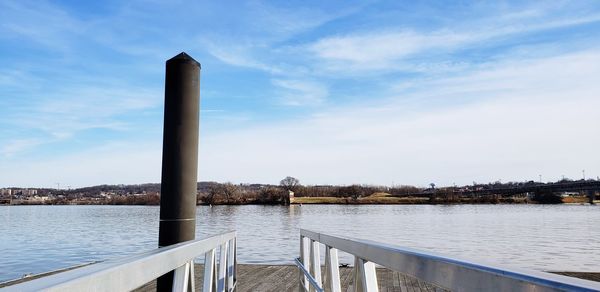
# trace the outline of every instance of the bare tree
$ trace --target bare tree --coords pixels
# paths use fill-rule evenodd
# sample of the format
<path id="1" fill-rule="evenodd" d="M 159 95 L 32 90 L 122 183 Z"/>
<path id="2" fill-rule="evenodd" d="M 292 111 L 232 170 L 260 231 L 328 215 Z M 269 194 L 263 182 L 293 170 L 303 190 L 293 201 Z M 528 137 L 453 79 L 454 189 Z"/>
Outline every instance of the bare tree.
<path id="1" fill-rule="evenodd" d="M 209 187 L 209 190 L 205 198 L 204 199 L 205 202 L 211 205 L 215 203 L 218 199 L 219 194 L 219 190 L 218 183 L 217 185 L 213 185 Z"/>
<path id="2" fill-rule="evenodd" d="M 268 187 L 261 190 L 258 194 L 258 198 L 257 198 L 260 203 L 273 204 L 280 203 L 282 199 L 287 192 L 288 191 L 282 190 L 279 188 L 272 187 Z"/>
<path id="3" fill-rule="evenodd" d="M 222 200 L 226 203 L 232 203 L 236 202 L 240 194 L 240 190 L 239 190 L 238 186 L 231 183 L 226 183 L 224 184 L 216 184 L 210 187 L 208 194 L 206 198 L 206 202 L 210 204 L 216 203 Z"/>
<path id="4" fill-rule="evenodd" d="M 231 183 L 227 183 L 223 184 L 223 192 L 225 199 L 227 203 L 235 202 L 239 198 L 240 192 L 238 186 Z"/>
<path id="5" fill-rule="evenodd" d="M 340 187 L 338 189 L 338 196 L 341 197 L 350 197 L 355 200 L 366 195 L 365 190 L 365 188 L 364 188 L 359 185 L 350 185 L 352 186 L 348 186 Z"/>
<path id="6" fill-rule="evenodd" d="M 290 204 L 290 196 L 295 192 L 296 192 L 300 185 L 299 180 L 293 177 L 289 176 L 287 176 L 287 177 L 280 181 L 280 186 L 282 187 L 283 191 L 282 196 L 282 200 L 283 204 L 288 205 Z"/>
<path id="7" fill-rule="evenodd" d="M 288 176 L 280 181 L 280 186 L 286 190 L 291 191 L 295 191 L 300 184 L 299 180 L 293 177 L 289 176 Z"/>

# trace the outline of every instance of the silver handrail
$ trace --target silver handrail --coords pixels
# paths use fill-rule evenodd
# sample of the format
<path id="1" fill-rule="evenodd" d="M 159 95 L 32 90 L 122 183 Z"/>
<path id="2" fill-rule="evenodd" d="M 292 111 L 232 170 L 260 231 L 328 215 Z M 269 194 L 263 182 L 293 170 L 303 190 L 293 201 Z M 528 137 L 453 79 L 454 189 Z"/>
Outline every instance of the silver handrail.
<path id="1" fill-rule="evenodd" d="M 206 238 L 184 242 L 116 260 L 99 263 L 6 287 L 0 290 L 7 291 L 130 291 L 147 283 L 170 271 L 174 271 L 173 291 L 186 291 L 190 288 L 194 291 L 194 259 L 202 254 L 205 254 L 204 276 L 203 291 L 213 292 L 234 291 L 236 283 L 236 232 L 232 231 Z M 217 248 L 220 248 L 220 259 L 218 265 L 215 257 Z"/>
<path id="2" fill-rule="evenodd" d="M 371 241 L 340 236 L 334 236 L 302 229 L 300 229 L 300 262 L 315 280 L 315 286 L 311 285 L 312 281 L 307 281 L 307 277 L 300 273 L 300 284 L 301 290 L 312 290 L 316 287 L 322 287 L 327 291 L 341 292 L 340 284 L 337 251 L 343 251 L 354 255 L 355 259 L 354 276 L 354 291 L 378 291 L 375 264 L 418 278 L 430 283 L 456 291 L 600 291 L 600 283 L 596 282 L 531 270 L 502 267 L 498 265 L 464 260 L 428 252 Z M 325 284 L 321 284 L 319 248 L 319 244 L 325 245 Z"/>
<path id="3" fill-rule="evenodd" d="M 303 284 L 302 279 L 303 277 L 309 281 L 312 288 L 318 292 L 324 292 L 324 290 L 321 286 L 317 281 L 310 273 L 302 263 L 298 257 L 294 262 L 295 262 L 301 273 L 300 284 L 301 289 L 305 291 L 309 291 Z"/>

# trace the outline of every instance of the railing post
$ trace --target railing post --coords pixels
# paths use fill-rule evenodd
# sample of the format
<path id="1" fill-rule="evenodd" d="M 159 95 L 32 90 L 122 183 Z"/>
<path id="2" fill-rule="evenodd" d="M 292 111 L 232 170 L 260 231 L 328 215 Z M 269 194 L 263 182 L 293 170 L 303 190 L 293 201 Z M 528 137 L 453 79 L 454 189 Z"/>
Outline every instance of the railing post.
<path id="1" fill-rule="evenodd" d="M 200 64 L 184 52 L 166 61 L 165 96 L 161 191 L 159 234 L 159 247 L 195 239 L 195 218 L 197 186 L 198 150 L 199 122 L 199 88 Z M 173 283 L 173 271 L 160 277 L 157 282 L 157 291 L 170 291 Z"/>
<path id="2" fill-rule="evenodd" d="M 211 251 L 205 253 L 204 269 L 203 292 L 216 292 L 216 255 L 216 249 L 209 250 Z"/>
<path id="3" fill-rule="evenodd" d="M 377 281 L 375 264 L 374 263 L 355 256 L 354 267 L 354 292 L 378 292 L 378 285 Z"/>
<path id="4" fill-rule="evenodd" d="M 227 277 L 226 272 L 227 274 L 227 258 L 228 242 L 226 242 L 220 245 L 219 258 L 218 273 L 217 290 L 218 292 L 222 292 L 226 291 Z"/>
<path id="5" fill-rule="evenodd" d="M 305 291 L 306 285 L 305 286 L 306 278 L 303 274 L 302 270 L 298 267 L 298 292 Z M 300 262 L 304 265 L 305 265 L 304 258 L 304 239 L 302 235 L 300 235 L 299 258 L 298 256 L 298 258 Z"/>
<path id="6" fill-rule="evenodd" d="M 188 288 L 189 280 L 190 274 L 189 276 L 190 268 L 190 263 L 187 263 L 180 267 L 175 270 L 174 275 L 172 286 L 172 291 L 175 292 L 187 292 Z M 192 264 L 193 266 L 193 261 Z"/>
<path id="7" fill-rule="evenodd" d="M 353 291 L 356 292 L 363 292 L 362 277 L 361 279 L 362 272 L 361 265 L 357 256 L 355 256 L 354 259 L 353 280 L 354 283 L 353 287 Z"/>
<path id="8" fill-rule="evenodd" d="M 327 287 L 333 292 L 341 292 L 341 284 L 339 271 L 338 250 L 329 246 L 326 246 L 325 264 L 326 264 L 325 284 L 323 288 Z"/>
<path id="9" fill-rule="evenodd" d="M 310 258 L 309 256 L 310 254 L 309 249 L 310 251 L 309 244 L 309 239 L 301 235 L 300 238 L 300 259 L 301 263 L 305 266 L 306 269 L 310 271 Z M 299 281 L 300 291 L 308 291 L 310 287 L 310 285 L 307 278 L 301 270 L 299 270 Z"/>
<path id="10" fill-rule="evenodd" d="M 195 272 L 194 261 L 193 258 L 190 262 L 189 271 L 189 290 L 193 292 L 196 290 L 195 285 Z"/>
<path id="11" fill-rule="evenodd" d="M 322 287 L 321 274 L 320 255 L 319 242 L 316 241 L 311 239 L 310 242 L 310 253 L 311 263 L 310 270 L 312 275 L 318 284 Z M 312 288 L 311 291 L 315 291 Z"/>
<path id="12" fill-rule="evenodd" d="M 233 258 L 233 268 L 234 266 L 233 273 L 234 287 L 233 287 L 234 289 L 237 282 L 237 235 L 234 239 L 234 246 L 233 253 L 234 251 Z"/>
<path id="13" fill-rule="evenodd" d="M 362 259 L 359 259 L 360 262 L 362 266 L 361 268 L 363 273 L 362 274 L 362 278 L 363 286 L 365 289 L 365 291 L 372 292 L 378 292 L 378 286 L 376 272 L 375 264 L 372 262 L 367 261 Z"/>
<path id="14" fill-rule="evenodd" d="M 229 241 L 229 248 L 227 254 L 227 291 L 231 291 L 233 289 L 235 273 L 235 259 L 234 261 L 235 255 L 235 239 L 233 239 Z"/>

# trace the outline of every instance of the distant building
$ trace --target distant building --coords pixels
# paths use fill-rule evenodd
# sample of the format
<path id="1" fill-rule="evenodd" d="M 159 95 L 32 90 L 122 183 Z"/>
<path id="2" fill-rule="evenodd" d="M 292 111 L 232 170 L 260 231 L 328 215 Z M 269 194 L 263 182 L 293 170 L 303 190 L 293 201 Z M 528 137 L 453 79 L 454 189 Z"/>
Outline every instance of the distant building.
<path id="1" fill-rule="evenodd" d="M 102 198 L 111 199 L 113 196 L 117 195 L 113 192 L 106 192 L 102 191 L 99 193 L 99 197 L 104 197 Z"/>
<path id="2" fill-rule="evenodd" d="M 30 196 L 34 196 L 38 194 L 38 190 L 36 189 L 1 189 L 0 192 L 0 194 L 5 195 L 13 195 Z"/>
<path id="3" fill-rule="evenodd" d="M 50 199 L 49 198 L 48 196 L 39 196 L 35 195 L 28 200 L 38 202 L 44 202 Z"/>

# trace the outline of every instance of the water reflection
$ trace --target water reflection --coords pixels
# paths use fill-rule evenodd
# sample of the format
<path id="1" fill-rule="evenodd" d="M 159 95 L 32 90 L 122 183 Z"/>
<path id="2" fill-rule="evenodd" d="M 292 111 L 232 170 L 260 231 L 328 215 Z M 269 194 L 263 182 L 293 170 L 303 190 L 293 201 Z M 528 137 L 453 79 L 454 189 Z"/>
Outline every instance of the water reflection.
<path id="1" fill-rule="evenodd" d="M 474 205 L 437 206 L 426 205 L 404 206 L 359 205 L 305 205 L 301 206 L 202 206 L 197 208 L 197 238 L 237 229 L 239 261 L 243 263 L 290 263 L 298 253 L 299 228 L 368 239 L 472 259 L 481 259 L 511 266 L 547 270 L 600 271 L 600 229 L 594 224 L 600 220 L 600 206 Z M 26 273 L 37 273 L 90 261 L 103 260 L 155 248 L 157 244 L 159 208 L 141 206 L 0 206 L 0 247 L 3 252 L 0 256 L 0 280 L 19 277 Z M 343 257 L 341 262 L 352 262 L 351 257 Z"/>

